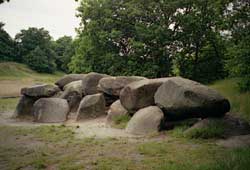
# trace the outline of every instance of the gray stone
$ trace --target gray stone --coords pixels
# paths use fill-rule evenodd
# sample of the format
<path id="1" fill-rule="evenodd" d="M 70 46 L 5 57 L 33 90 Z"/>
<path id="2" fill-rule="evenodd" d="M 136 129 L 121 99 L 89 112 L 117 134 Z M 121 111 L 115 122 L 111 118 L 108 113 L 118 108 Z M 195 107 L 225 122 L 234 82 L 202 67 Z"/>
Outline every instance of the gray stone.
<path id="1" fill-rule="evenodd" d="M 24 95 L 32 97 L 40 97 L 38 98 L 46 97 L 50 97 L 54 95 L 60 91 L 61 90 L 57 87 L 59 86 L 45 84 L 43 85 L 37 85 L 32 87 L 26 88 L 22 88 L 21 90 L 21 94 Z"/>
<path id="2" fill-rule="evenodd" d="M 128 123 L 126 128 L 126 132 L 133 134 L 140 135 L 145 135 L 155 133 L 159 131 L 160 129 L 161 124 L 164 117 L 164 115 L 160 108 L 156 106 L 151 106 L 144 108 L 135 113 L 134 115 Z"/>
<path id="3" fill-rule="evenodd" d="M 216 91 L 206 86 L 196 82 L 186 79 L 179 77 L 173 77 L 168 79 L 165 83 L 160 86 L 155 94 L 155 103 L 161 108 L 162 108 L 167 118 L 176 120 L 180 119 L 184 119 L 194 117 L 199 117 L 206 118 L 204 117 L 222 116 L 230 110 L 230 105 L 229 101 L 222 96 Z"/>
<path id="4" fill-rule="evenodd" d="M 34 104 L 37 100 L 37 98 L 30 97 L 26 96 L 22 96 L 19 100 L 18 105 L 17 103 L 16 109 L 14 113 L 14 118 L 18 118 L 28 116 L 32 116 L 33 118 L 33 106 Z"/>
<path id="5" fill-rule="evenodd" d="M 57 123 L 66 121 L 67 117 L 67 115 L 69 112 L 69 106 L 67 102 L 68 101 L 64 99 L 54 98 L 42 98 L 35 102 L 33 109 L 36 123 L 37 122 L 44 123 Z"/>
<path id="6" fill-rule="evenodd" d="M 113 103 L 110 107 L 109 112 L 108 110 L 107 122 L 108 124 L 112 124 L 114 119 L 116 116 L 120 116 L 129 115 L 128 111 L 121 105 L 120 100 L 117 100 L 117 101 Z"/>
<path id="7" fill-rule="evenodd" d="M 83 85 L 83 94 L 86 95 L 90 95 L 99 93 L 98 90 L 97 85 L 98 87 L 99 80 L 105 77 L 107 77 L 109 76 L 105 74 L 101 74 L 92 72 L 92 73 L 87 74 L 82 81 Z"/>
<path id="8" fill-rule="evenodd" d="M 82 91 L 82 82 L 80 79 L 79 81 L 75 81 L 68 84 L 64 87 L 64 90 L 60 97 L 60 98 L 65 99 L 68 101 L 70 109 L 70 112 L 76 112 L 79 106 L 81 100 L 83 96 Z"/>
<path id="9" fill-rule="evenodd" d="M 127 85 L 133 82 L 142 80 L 147 78 L 142 77 L 132 76 L 119 76 L 117 77 L 110 77 L 102 78 L 99 82 L 99 83 L 98 87 L 100 91 L 112 96 L 118 96 L 120 95 L 120 91 Z"/>
<path id="10" fill-rule="evenodd" d="M 106 114 L 105 111 L 105 100 L 103 94 L 96 94 L 94 95 L 88 95 L 83 98 L 79 106 L 77 113 L 77 121 L 82 120 L 93 118 L 95 118 Z"/>
<path id="11" fill-rule="evenodd" d="M 74 81 L 82 80 L 85 76 L 85 74 L 69 74 L 64 76 L 55 83 L 57 85 L 62 89 L 64 88 L 64 86 Z"/>
<path id="12" fill-rule="evenodd" d="M 154 99 L 154 95 L 157 90 L 168 78 L 162 78 L 160 79 L 149 79 L 138 81 L 131 83 L 128 85 L 121 91 L 120 96 L 121 103 L 128 111 L 133 112 L 145 107 L 150 106 L 155 104 Z"/>

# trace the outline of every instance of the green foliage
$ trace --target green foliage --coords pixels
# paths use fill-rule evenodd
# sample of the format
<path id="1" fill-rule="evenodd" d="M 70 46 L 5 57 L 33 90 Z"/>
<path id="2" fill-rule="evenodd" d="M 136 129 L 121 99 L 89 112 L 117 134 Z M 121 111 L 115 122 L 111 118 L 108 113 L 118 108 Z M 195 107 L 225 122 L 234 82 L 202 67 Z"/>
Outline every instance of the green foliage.
<path id="1" fill-rule="evenodd" d="M 140 75 L 150 77 L 159 77 L 168 76 L 171 72 L 171 60 L 170 55 L 167 49 L 170 44 L 173 31 L 168 28 L 170 24 L 169 20 L 174 11 L 174 9 L 169 5 L 171 2 L 166 3 L 165 1 L 133 1 L 135 0 L 123 1 L 104 0 L 98 1 L 87 0 L 82 2 L 78 9 L 82 22 L 83 27 L 79 29 L 79 39 L 77 42 L 77 49 L 70 66 L 70 70 L 74 72 L 88 72 L 90 71 L 103 72 L 114 75 Z M 164 7 L 165 11 L 161 11 Z"/>
<path id="2" fill-rule="evenodd" d="M 55 56 L 54 52 L 50 49 L 44 49 L 42 50 L 39 46 L 37 47 L 22 59 L 26 60 L 25 61 L 30 67 L 30 68 L 39 72 L 43 72 L 52 73 L 55 71 L 56 67 L 56 65 L 54 61 Z"/>
<path id="3" fill-rule="evenodd" d="M 74 46 L 73 42 L 72 37 L 68 36 L 64 36 L 55 41 L 53 45 L 54 45 L 54 50 L 56 54 L 56 62 L 55 60 L 58 69 L 65 72 L 69 72 L 68 65 L 68 64 L 71 60 L 71 58 L 74 54 L 75 50 L 74 51 Z"/>
<path id="4" fill-rule="evenodd" d="M 239 87 L 241 91 L 250 91 L 250 86 L 249 88 L 250 80 L 250 26 L 249 22 L 250 18 L 250 10 L 249 5 L 250 5 L 249 1 L 239 0 L 234 0 L 232 4 L 233 4 L 232 10 L 230 10 L 228 16 L 227 15 L 228 24 L 228 28 L 231 32 L 231 36 L 228 43 L 229 45 L 227 53 L 228 60 L 227 61 L 227 69 L 231 75 L 232 76 L 243 77 L 243 82 L 239 83 Z"/>
<path id="5" fill-rule="evenodd" d="M 56 70 L 55 58 L 56 56 L 53 50 L 52 51 L 51 37 L 48 31 L 47 31 L 42 28 L 38 29 L 39 28 L 30 28 L 26 30 L 21 30 L 21 33 L 17 34 L 16 37 L 16 41 L 18 42 L 19 54 L 23 58 L 23 62 L 29 66 L 33 69 L 39 72 L 52 73 Z"/>
<path id="6" fill-rule="evenodd" d="M 224 71 L 224 65 L 223 61 L 225 48 L 219 34 L 219 28 L 221 19 L 221 15 L 226 7 L 226 4 L 222 1 L 207 1 L 203 0 L 199 1 L 193 0 L 187 0 L 186 3 L 180 3 L 179 9 L 173 19 L 175 24 L 174 28 L 176 32 L 176 41 L 175 48 L 179 49 L 175 54 L 175 67 L 177 68 L 179 75 L 185 77 L 205 83 L 207 83 L 219 79 L 223 78 L 226 74 Z"/>
<path id="7" fill-rule="evenodd" d="M 4 25 L 1 21 L 0 23 L 0 61 L 17 61 L 17 60 L 15 52 L 15 47 L 16 49 L 15 43 L 7 32 L 3 29 Z"/>
<path id="8" fill-rule="evenodd" d="M 206 1 L 187 0 L 185 2 L 177 0 L 165 1 L 136 1 L 132 0 L 126 1 L 117 1 L 107 0 L 95 1 L 83 0 L 78 10 L 81 18 L 83 26 L 79 28 L 79 38 L 76 43 L 77 47 L 76 52 L 70 64 L 70 70 L 73 72 L 88 72 L 90 71 L 103 72 L 114 75 L 140 75 L 150 77 L 163 77 L 175 74 L 206 83 L 225 77 L 227 73 L 224 69 L 224 54 L 226 50 L 224 43 L 220 34 L 220 29 L 223 22 L 223 14 L 227 8 L 229 1 L 220 0 Z"/>

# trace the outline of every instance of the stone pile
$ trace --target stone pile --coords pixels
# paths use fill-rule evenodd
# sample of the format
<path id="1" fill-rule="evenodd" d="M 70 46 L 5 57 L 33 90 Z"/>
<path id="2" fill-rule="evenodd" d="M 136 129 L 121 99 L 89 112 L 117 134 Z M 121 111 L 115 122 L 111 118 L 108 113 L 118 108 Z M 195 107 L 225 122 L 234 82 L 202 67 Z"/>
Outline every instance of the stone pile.
<path id="1" fill-rule="evenodd" d="M 155 79 L 148 79 L 143 77 L 129 76 L 122 76 L 114 77 L 104 74 L 92 73 L 86 74 L 70 74 L 65 76 L 56 82 L 55 85 L 39 85 L 22 89 L 21 92 L 22 96 L 16 109 L 15 115 L 19 117 L 26 116 L 32 116 L 36 122 L 49 123 L 66 121 L 73 112 L 75 121 L 81 121 L 95 118 L 101 116 L 107 116 L 107 123 L 112 124 L 115 117 L 124 116 L 130 116 L 131 118 L 127 125 L 126 130 L 128 133 L 142 135 L 148 134 L 160 131 L 168 126 L 166 122 L 177 121 L 192 118 L 198 118 L 223 117 L 230 109 L 230 104 L 228 100 L 222 96 L 216 91 L 206 86 L 194 81 L 179 77 L 171 77 Z"/>

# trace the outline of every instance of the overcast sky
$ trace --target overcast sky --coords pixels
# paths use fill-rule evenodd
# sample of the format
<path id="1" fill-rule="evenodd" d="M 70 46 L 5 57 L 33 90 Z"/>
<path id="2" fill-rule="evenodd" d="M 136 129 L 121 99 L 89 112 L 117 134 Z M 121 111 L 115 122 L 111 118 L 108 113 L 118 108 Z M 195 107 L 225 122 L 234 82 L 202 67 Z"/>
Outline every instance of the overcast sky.
<path id="1" fill-rule="evenodd" d="M 13 37 L 22 29 L 26 29 L 30 27 L 36 27 L 40 28 L 43 27 L 50 32 L 50 35 L 55 39 L 65 35 L 76 36 L 75 29 L 79 24 L 79 20 L 75 16 L 77 4 L 74 0 L 10 0 L 10 3 L 4 3 L 0 5 L 0 21 L 5 23 L 4 29 Z"/>

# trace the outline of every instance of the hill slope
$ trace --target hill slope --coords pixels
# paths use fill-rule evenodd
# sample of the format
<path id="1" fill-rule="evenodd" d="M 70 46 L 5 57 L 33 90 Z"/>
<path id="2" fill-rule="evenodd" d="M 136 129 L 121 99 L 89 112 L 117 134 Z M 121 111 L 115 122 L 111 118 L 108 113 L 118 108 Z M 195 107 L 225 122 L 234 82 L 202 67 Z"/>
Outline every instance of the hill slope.
<path id="1" fill-rule="evenodd" d="M 3 62 L 5 63 L 0 63 L 0 97 L 9 96 L 19 96 L 20 94 L 20 89 L 24 87 L 36 84 L 47 83 L 53 83 L 58 79 L 64 75 L 60 72 L 56 72 L 55 74 L 44 74 L 38 73 L 30 69 L 25 65 L 17 63 L 11 62 Z"/>

